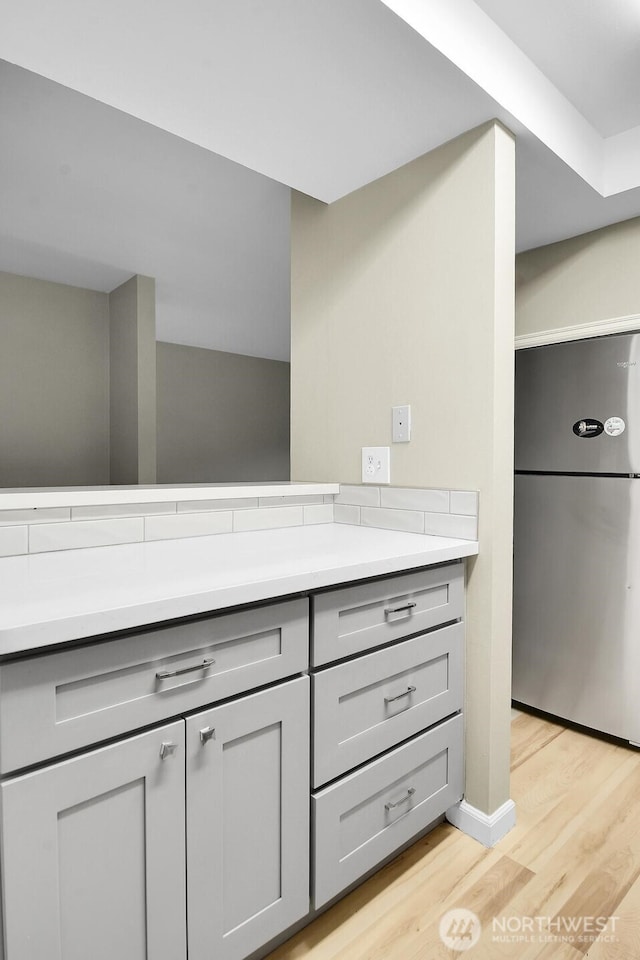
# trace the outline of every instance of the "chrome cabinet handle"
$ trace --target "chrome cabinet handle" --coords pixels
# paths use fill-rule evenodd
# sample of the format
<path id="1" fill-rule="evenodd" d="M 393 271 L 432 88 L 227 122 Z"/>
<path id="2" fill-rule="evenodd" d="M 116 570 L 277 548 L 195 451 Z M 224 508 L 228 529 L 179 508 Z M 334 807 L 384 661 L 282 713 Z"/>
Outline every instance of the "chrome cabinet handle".
<path id="1" fill-rule="evenodd" d="M 408 801 L 416 793 L 415 788 L 411 787 L 407 790 L 407 794 L 399 800 L 395 802 L 389 802 L 385 803 L 385 809 L 389 811 Z"/>
<path id="2" fill-rule="evenodd" d="M 215 664 L 215 659 L 209 658 L 205 658 L 202 663 L 192 666 L 181 668 L 171 671 L 163 670 L 156 672 L 156 678 L 162 680 L 174 677 L 201 670 L 205 670 L 214 664 Z"/>
<path id="3" fill-rule="evenodd" d="M 384 700 L 385 703 L 391 703 L 396 701 L 402 698 L 409 696 L 416 691 L 416 686 L 408 686 L 407 690 L 395 696 L 391 697 L 385 697 Z"/>
<path id="4" fill-rule="evenodd" d="M 409 612 L 418 605 L 416 602 L 409 602 L 405 604 L 397 607 L 391 608 L 385 608 L 384 613 L 386 617 L 392 614 L 403 612 Z"/>
<path id="5" fill-rule="evenodd" d="M 166 759 L 168 756 L 172 756 L 178 749 L 178 744 L 171 742 L 162 742 L 160 749 L 159 755 L 162 760 Z"/>
<path id="6" fill-rule="evenodd" d="M 200 741 L 203 746 L 208 742 L 213 739 L 215 739 L 215 728 L 209 727 L 200 730 L 199 733 Z"/>

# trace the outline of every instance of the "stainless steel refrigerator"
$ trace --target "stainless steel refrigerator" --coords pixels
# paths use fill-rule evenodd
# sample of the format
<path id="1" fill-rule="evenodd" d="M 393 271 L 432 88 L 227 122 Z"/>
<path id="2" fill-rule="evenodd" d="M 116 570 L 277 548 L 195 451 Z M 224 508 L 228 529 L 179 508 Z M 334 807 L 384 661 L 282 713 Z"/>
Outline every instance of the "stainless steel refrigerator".
<path id="1" fill-rule="evenodd" d="M 603 337 L 518 351 L 516 371 L 513 699 L 562 718 L 640 744 L 640 334 Z"/>

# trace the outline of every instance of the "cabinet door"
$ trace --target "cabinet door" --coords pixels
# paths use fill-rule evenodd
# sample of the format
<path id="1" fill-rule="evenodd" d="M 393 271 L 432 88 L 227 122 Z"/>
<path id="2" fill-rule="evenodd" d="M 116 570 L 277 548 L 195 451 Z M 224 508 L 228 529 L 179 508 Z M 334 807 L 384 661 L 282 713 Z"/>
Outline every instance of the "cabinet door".
<path id="1" fill-rule="evenodd" d="M 5 782 L 1 787 L 4 923 L 6 958 L 10 960 L 177 960 L 186 957 L 184 817 L 184 721 L 180 721 Z M 161 760 L 162 742 L 177 746 Z"/>
<path id="2" fill-rule="evenodd" d="M 303 677 L 204 712 L 187 720 L 187 837 L 189 960 L 241 960 L 309 912 L 309 678 Z"/>

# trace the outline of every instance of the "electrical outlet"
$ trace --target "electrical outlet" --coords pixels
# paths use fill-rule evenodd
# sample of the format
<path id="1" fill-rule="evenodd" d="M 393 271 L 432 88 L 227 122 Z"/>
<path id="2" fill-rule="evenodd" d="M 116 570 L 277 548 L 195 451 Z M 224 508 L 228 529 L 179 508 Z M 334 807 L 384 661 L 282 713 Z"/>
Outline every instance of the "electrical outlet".
<path id="1" fill-rule="evenodd" d="M 390 483 L 390 447 L 362 447 L 362 483 Z"/>

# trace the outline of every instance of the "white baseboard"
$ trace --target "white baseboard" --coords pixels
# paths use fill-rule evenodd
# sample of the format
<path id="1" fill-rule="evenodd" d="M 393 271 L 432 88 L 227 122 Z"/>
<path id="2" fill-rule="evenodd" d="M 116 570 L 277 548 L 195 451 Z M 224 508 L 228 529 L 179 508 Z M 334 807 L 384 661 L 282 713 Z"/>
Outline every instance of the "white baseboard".
<path id="1" fill-rule="evenodd" d="M 510 799 L 491 814 L 487 814 L 479 810 L 463 800 L 449 808 L 445 815 L 447 820 L 453 825 L 487 847 L 492 847 L 500 840 L 515 826 L 516 821 L 515 802 Z"/>
<path id="2" fill-rule="evenodd" d="M 637 332 L 640 328 L 640 314 L 611 318 L 599 321 L 591 321 L 583 324 L 552 329 L 529 334 L 522 334 L 515 337 L 515 350 L 531 347 L 618 333 Z"/>

